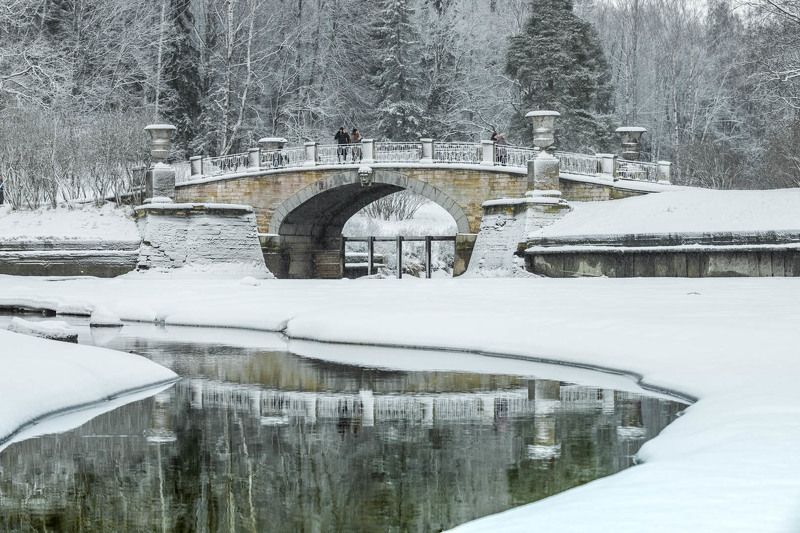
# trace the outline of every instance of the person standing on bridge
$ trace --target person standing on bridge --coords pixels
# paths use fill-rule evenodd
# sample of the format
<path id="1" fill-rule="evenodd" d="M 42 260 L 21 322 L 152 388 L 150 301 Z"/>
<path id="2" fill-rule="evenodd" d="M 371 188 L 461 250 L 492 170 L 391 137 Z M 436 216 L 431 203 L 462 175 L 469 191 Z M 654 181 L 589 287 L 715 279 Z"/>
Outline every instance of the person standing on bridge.
<path id="1" fill-rule="evenodd" d="M 350 138 L 353 145 L 352 150 L 352 161 L 355 163 L 357 159 L 360 163 L 362 159 L 362 149 L 360 145 L 362 138 L 361 134 L 357 128 L 353 128 Z"/>
<path id="2" fill-rule="evenodd" d="M 496 148 L 496 157 L 497 163 L 502 165 L 506 165 L 508 158 L 507 151 L 507 147 L 508 143 L 504 133 L 497 133 L 495 138 Z"/>
<path id="3" fill-rule="evenodd" d="M 346 162 L 348 149 L 347 146 L 352 142 L 349 135 L 343 125 L 336 134 L 334 138 L 338 145 L 337 152 L 337 159 L 339 163 Z"/>

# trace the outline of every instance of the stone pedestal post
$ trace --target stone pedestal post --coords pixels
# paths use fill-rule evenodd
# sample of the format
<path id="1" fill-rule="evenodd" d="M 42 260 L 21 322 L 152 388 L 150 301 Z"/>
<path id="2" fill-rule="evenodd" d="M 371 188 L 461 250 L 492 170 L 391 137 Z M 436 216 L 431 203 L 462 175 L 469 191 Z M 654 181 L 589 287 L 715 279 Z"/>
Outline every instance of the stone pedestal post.
<path id="1" fill-rule="evenodd" d="M 599 170 L 602 174 L 613 175 L 615 174 L 616 162 L 617 155 L 613 154 L 595 154 L 599 161 L 598 166 Z"/>
<path id="2" fill-rule="evenodd" d="M 481 143 L 482 152 L 481 165 L 495 165 L 495 149 L 496 145 L 494 141 L 490 140 L 482 140 Z"/>
<path id="3" fill-rule="evenodd" d="M 261 166 L 261 148 L 256 147 L 248 149 L 248 168 L 253 169 L 259 169 Z"/>
<path id="4" fill-rule="evenodd" d="M 534 145 L 540 150 L 535 158 L 528 162 L 528 185 L 530 191 L 560 191 L 559 181 L 560 169 L 560 161 L 546 150 L 554 144 L 555 119 L 561 115 L 555 111 L 543 110 L 530 112 L 525 115 L 532 122 L 534 137 Z"/>
<path id="5" fill-rule="evenodd" d="M 175 197 L 175 171 L 173 167 L 164 163 L 156 163 L 151 165 L 147 172 L 145 190 L 145 204 L 156 203 L 170 203 L 174 201 Z"/>
<path id="6" fill-rule="evenodd" d="M 560 191 L 560 186 L 559 180 L 560 174 L 560 161 L 546 151 L 541 151 L 535 158 L 527 163 L 528 167 L 528 185 L 529 191 Z"/>
<path id="7" fill-rule="evenodd" d="M 641 150 L 640 145 L 642 135 L 647 131 L 646 128 L 640 127 L 620 127 L 615 131 L 622 136 L 622 158 L 629 161 L 638 161 L 640 158 Z"/>
<path id="8" fill-rule="evenodd" d="M 191 176 L 198 176 L 202 175 L 202 166 L 203 168 L 202 162 L 203 156 L 194 156 L 189 158 L 190 164 L 190 170 Z"/>
<path id="9" fill-rule="evenodd" d="M 304 142 L 305 154 L 305 159 L 304 166 L 316 166 L 318 158 L 317 153 L 318 143 L 314 142 Z"/>
<path id="10" fill-rule="evenodd" d="M 371 164 L 375 162 L 374 157 L 374 139 L 362 139 L 361 143 L 362 145 L 362 162 L 365 164 Z"/>
<path id="11" fill-rule="evenodd" d="M 168 203 L 173 201 L 175 197 L 175 170 L 165 162 L 169 155 L 171 147 L 171 137 L 176 129 L 174 125 L 164 124 L 155 124 L 144 127 L 150 136 L 150 147 L 151 165 L 147 172 L 145 186 L 145 203 Z"/>
<path id="12" fill-rule="evenodd" d="M 422 156 L 420 162 L 423 163 L 433 163 L 433 138 L 421 138 L 420 141 L 422 145 Z"/>
<path id="13" fill-rule="evenodd" d="M 658 179 L 659 183 L 671 184 L 671 161 L 658 161 Z"/>

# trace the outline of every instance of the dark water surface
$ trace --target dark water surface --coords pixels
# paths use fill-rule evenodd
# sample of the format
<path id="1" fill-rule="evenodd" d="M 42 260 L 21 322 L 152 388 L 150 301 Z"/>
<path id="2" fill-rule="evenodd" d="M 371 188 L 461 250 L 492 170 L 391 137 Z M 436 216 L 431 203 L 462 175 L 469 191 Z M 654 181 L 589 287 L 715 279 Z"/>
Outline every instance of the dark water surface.
<path id="1" fill-rule="evenodd" d="M 444 372 L 390 371 L 326 362 L 275 351 L 119 335 L 105 333 L 105 346 L 139 353 L 175 370 L 183 379 L 165 391 L 106 413 L 71 431 L 18 442 L 0 453 L 0 531 L 309 531 L 436 531 L 551 495 L 628 467 L 640 446 L 675 418 L 684 405 L 631 393 L 580 386 L 534 377 Z"/>

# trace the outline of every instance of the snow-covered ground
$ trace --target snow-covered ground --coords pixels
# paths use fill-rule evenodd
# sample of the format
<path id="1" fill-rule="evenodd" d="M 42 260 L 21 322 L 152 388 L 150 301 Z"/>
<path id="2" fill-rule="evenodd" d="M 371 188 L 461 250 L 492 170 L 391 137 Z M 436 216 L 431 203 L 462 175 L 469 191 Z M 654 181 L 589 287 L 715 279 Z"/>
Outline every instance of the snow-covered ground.
<path id="1" fill-rule="evenodd" d="M 118 208 L 109 202 L 99 208 L 91 204 L 79 205 L 73 207 L 61 206 L 54 208 L 42 208 L 34 210 L 12 210 L 8 205 L 0 206 L 0 241 L 76 240 L 93 241 L 140 241 L 140 235 L 132 216 L 132 210 L 126 207 Z"/>
<path id="2" fill-rule="evenodd" d="M 88 314 L 98 303 L 124 319 L 173 324 L 233 327 L 281 331 L 292 339 L 494 352 L 623 370 L 640 375 L 645 383 L 699 398 L 698 402 L 640 451 L 643 464 L 547 499 L 462 526 L 463 531 L 627 531 L 704 532 L 727 531 L 792 532 L 800 530 L 800 387 L 800 279 L 776 278 L 720 279 L 501 279 L 293 281 L 269 280 L 257 284 L 218 280 L 146 280 L 134 278 L 57 280 L 0 277 L 0 304 L 28 305 Z M 424 359 L 428 365 L 437 365 L 434 353 Z M 441 365 L 453 367 L 452 354 Z"/>
<path id="3" fill-rule="evenodd" d="M 0 451 L 12 442 L 48 431 L 57 431 L 86 419 L 86 412 L 95 412 L 131 399 L 127 396 L 133 394 L 141 395 L 142 391 L 176 379 L 173 372 L 138 355 L 48 340 L 0 330 L 0 426 Z M 70 415 L 66 418 L 60 416 L 55 426 L 51 425 L 56 415 Z M 46 323 L 36 322 L 37 329 L 46 329 Z M 63 329 L 61 325 L 54 326 Z"/>
<path id="4" fill-rule="evenodd" d="M 622 234 L 735 232 L 786 231 L 800 232 L 800 189 L 761 190 L 757 191 L 729 191 L 698 189 L 685 189 L 679 191 L 645 195 L 611 202 L 570 202 L 574 210 L 552 225 L 544 228 L 533 237 L 553 237 Z"/>

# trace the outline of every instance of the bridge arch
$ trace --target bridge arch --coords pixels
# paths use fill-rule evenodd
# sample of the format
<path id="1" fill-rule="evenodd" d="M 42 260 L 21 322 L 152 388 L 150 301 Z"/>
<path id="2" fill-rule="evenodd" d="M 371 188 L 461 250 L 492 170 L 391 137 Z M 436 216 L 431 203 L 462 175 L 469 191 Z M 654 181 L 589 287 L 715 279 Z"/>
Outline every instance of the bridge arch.
<path id="1" fill-rule="evenodd" d="M 456 223 L 459 233 L 469 233 L 469 223 L 467 215 L 459 204 L 442 190 L 429 184 L 410 177 L 399 171 L 383 169 L 374 169 L 367 183 L 363 182 L 356 170 L 343 170 L 327 176 L 305 187 L 287 198 L 277 206 L 269 223 L 269 233 L 279 236 L 280 244 L 281 265 L 272 265 L 280 277 L 303 278 L 337 278 L 341 276 L 341 257 L 340 240 L 345 223 L 362 208 L 387 195 L 404 190 L 409 190 L 438 204 L 452 216 Z"/>
<path id="2" fill-rule="evenodd" d="M 457 202 L 442 190 L 430 184 L 410 177 L 399 171 L 383 169 L 375 169 L 372 174 L 369 185 L 363 185 L 356 170 L 338 172 L 309 185 L 287 198 L 277 207 L 269 224 L 269 232 L 273 234 L 284 234 L 288 231 L 306 233 L 318 236 L 330 235 L 337 237 L 341 235 L 341 229 L 347 221 L 360 210 L 376 200 L 393 193 L 403 190 L 409 190 L 437 204 L 447 211 L 455 220 L 459 233 L 468 233 L 470 229 L 467 214 Z"/>

